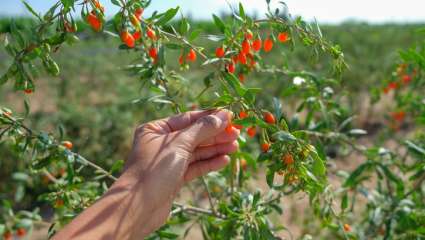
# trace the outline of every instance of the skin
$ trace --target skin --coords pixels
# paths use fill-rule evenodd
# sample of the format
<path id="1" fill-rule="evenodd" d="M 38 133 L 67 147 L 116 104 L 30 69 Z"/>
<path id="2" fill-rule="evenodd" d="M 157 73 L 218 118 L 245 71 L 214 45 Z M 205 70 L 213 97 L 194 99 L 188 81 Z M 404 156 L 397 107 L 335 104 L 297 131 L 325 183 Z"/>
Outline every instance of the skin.
<path id="1" fill-rule="evenodd" d="M 231 118 L 231 113 L 224 110 L 211 110 L 209 111 L 194 111 L 144 124 L 136 129 L 133 143 L 133 147 L 121 176 L 97 202 L 87 209 L 53 237 L 54 240 L 73 239 L 142 239 L 165 223 L 170 213 L 173 200 L 184 184 L 194 179 L 210 172 L 219 170 L 228 164 L 229 160 L 228 154 L 236 151 L 238 147 L 237 140 L 240 130 L 234 129 L 229 133 L 224 131 Z"/>

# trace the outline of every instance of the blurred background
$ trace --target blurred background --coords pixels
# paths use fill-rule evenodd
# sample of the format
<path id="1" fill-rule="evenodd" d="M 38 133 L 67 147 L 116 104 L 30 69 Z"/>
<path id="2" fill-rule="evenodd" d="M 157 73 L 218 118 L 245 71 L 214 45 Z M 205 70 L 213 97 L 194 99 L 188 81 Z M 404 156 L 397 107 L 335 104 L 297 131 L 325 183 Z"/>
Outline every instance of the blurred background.
<path id="1" fill-rule="evenodd" d="M 8 83 L 0 88 L 0 106 L 11 108 L 21 114 L 24 110 L 23 98 L 27 98 L 31 107 L 31 113 L 27 123 L 33 128 L 54 133 L 58 132 L 57 125 L 64 129 L 65 138 L 74 142 L 75 151 L 108 169 L 116 160 L 124 160 L 129 149 L 134 128 L 142 122 L 166 116 L 171 111 L 158 105 L 132 103 L 137 99 L 148 96 L 148 91 L 142 89 L 140 80 L 122 70 L 125 65 L 135 62 L 136 53 L 118 50 L 119 40 L 104 34 L 93 33 L 84 22 L 80 22 L 78 34 L 80 41 L 73 46 L 65 46 L 52 56 L 61 67 L 61 76 L 53 78 L 42 72 L 36 77 L 36 92 L 29 97 L 20 92 L 14 92 L 12 83 Z M 383 1 L 359 0 L 355 1 L 337 0 L 309 1 L 305 0 L 286 0 L 291 15 L 300 15 L 310 21 L 318 20 L 324 36 L 331 41 L 340 45 L 350 68 L 342 76 L 343 86 L 341 90 L 346 92 L 346 100 L 353 111 L 358 112 L 357 124 L 359 128 L 382 128 L 384 121 L 381 117 L 387 103 L 383 101 L 377 105 L 371 105 L 370 93 L 376 88 L 381 89 L 382 80 L 390 76 L 395 67 L 399 49 L 406 49 L 422 37 L 416 31 L 425 27 L 424 0 Z M 192 29 L 201 28 L 203 32 L 199 40 L 209 54 L 213 53 L 218 43 L 208 40 L 205 36 L 209 34 L 219 34 L 210 19 L 212 12 L 224 16 L 228 13 L 229 6 L 240 1 L 212 0 L 208 1 L 190 0 L 153 1 L 145 12 L 145 16 L 150 16 L 154 10 L 163 11 L 171 7 L 180 6 L 183 14 L 191 19 Z M 287 65 L 292 69 L 300 70 L 304 69 L 316 72 L 323 76 L 328 76 L 330 67 L 325 59 L 311 60 L 312 53 L 306 48 L 300 45 L 294 52 L 285 46 L 278 46 L 285 54 L 275 51 L 267 55 L 266 62 L 272 62 L 278 66 Z M 259 105 L 265 105 L 271 102 L 270 96 L 280 96 L 285 104 L 285 88 L 292 83 L 292 79 L 275 77 L 270 79 L 260 74 L 254 74 L 247 77 L 246 84 L 250 86 L 261 86 L 265 89 L 260 94 Z M 4 39 L 4 33 L 8 31 L 12 18 L 17 24 L 32 26 L 34 22 L 20 0 L 9 0 L 0 2 L 0 40 Z M 208 73 L 199 61 L 191 66 L 191 70 L 180 73 L 188 79 L 177 87 L 182 93 L 182 100 L 188 109 L 196 108 L 193 93 L 198 93 L 203 88 L 203 79 Z M 13 192 L 5 192 L 8 188 L 5 183 L 12 181 L 9 173 L 16 171 L 21 167 L 15 162 L 22 157 L 4 144 L 0 142 L 0 198 L 10 197 Z M 261 18 L 266 10 L 265 0 L 246 0 L 241 1 L 251 15 Z M 38 12 L 44 12 L 56 1 L 48 0 L 28 0 L 27 2 Z M 31 192 L 21 203 L 23 209 L 43 204 L 30 197 L 38 194 L 32 189 L 25 189 Z M 4 49 L 0 47 L 0 75 L 4 73 L 12 60 L 6 53 Z M 179 71 L 178 60 L 179 51 L 174 51 L 167 58 L 167 65 Z M 118 10 L 111 4 L 101 0 L 105 7 L 107 16 L 111 16 Z M 286 215 L 285 221 L 290 229 L 302 219 Z M 285 111 L 289 112 L 293 111 L 294 106 L 284 104 Z M 355 166 L 355 158 L 352 162 L 343 165 L 347 168 Z"/>

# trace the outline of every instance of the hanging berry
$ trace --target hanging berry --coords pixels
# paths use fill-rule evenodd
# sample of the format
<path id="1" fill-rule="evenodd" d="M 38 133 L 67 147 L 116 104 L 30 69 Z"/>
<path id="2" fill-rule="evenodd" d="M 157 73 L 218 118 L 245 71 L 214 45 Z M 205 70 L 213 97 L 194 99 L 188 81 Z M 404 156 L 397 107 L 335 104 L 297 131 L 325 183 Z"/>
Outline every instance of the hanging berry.
<path id="1" fill-rule="evenodd" d="M 266 52 L 270 52 L 272 50 L 273 46 L 273 40 L 269 38 L 267 38 L 264 43 L 264 51 Z"/>
<path id="2" fill-rule="evenodd" d="M 256 135 L 256 128 L 257 127 L 253 126 L 249 128 L 248 127 L 247 132 L 248 136 L 252 138 L 253 137 Z"/>
<path id="3" fill-rule="evenodd" d="M 68 149 L 71 150 L 73 147 L 73 143 L 69 141 L 64 141 L 62 142 L 62 146 L 63 146 Z"/>
<path id="4" fill-rule="evenodd" d="M 244 119 L 244 118 L 248 117 L 248 113 L 244 111 L 240 111 L 242 112 L 238 112 L 240 113 L 238 114 L 240 119 Z"/>
<path id="5" fill-rule="evenodd" d="M 243 73 L 239 73 L 238 76 L 239 81 L 242 83 L 244 83 L 245 79 L 245 77 Z"/>
<path id="6" fill-rule="evenodd" d="M 133 36 L 133 35 L 130 34 L 127 30 L 123 30 L 120 34 L 120 35 L 122 41 L 126 46 L 130 48 L 134 48 L 135 44 L 135 40 Z"/>
<path id="7" fill-rule="evenodd" d="M 264 152 L 268 152 L 270 148 L 270 144 L 268 143 L 262 143 L 261 146 L 262 151 Z"/>
<path id="8" fill-rule="evenodd" d="M 218 47 L 215 52 L 217 58 L 221 58 L 225 56 L 225 51 L 223 47 Z"/>
<path id="9" fill-rule="evenodd" d="M 270 124 L 274 124 L 276 121 L 274 115 L 269 112 L 265 112 L 263 115 L 263 117 L 265 121 L 266 122 Z"/>
<path id="10" fill-rule="evenodd" d="M 99 32 L 102 28 L 102 22 L 95 13 L 93 10 L 92 12 L 88 14 L 87 19 L 87 21 L 94 31 Z"/>
<path id="11" fill-rule="evenodd" d="M 279 42 L 283 43 L 287 42 L 289 38 L 288 37 L 288 33 L 284 32 L 282 32 L 278 34 L 278 38 Z"/>
<path id="12" fill-rule="evenodd" d="M 135 41 L 139 41 L 137 40 L 141 39 L 142 34 L 141 31 L 137 30 L 139 31 L 135 31 L 132 35 Z"/>
<path id="13" fill-rule="evenodd" d="M 252 46 L 253 50 L 257 52 L 261 50 L 262 45 L 262 41 L 261 39 L 257 39 L 253 41 Z"/>
<path id="14" fill-rule="evenodd" d="M 240 51 L 244 54 L 248 54 L 250 51 L 250 44 L 248 40 L 246 38 L 242 43 L 242 51 Z"/>
<path id="15" fill-rule="evenodd" d="M 143 13 L 144 9 L 140 7 L 136 9 L 134 13 L 134 14 L 138 20 L 141 20 L 141 17 Z"/>
<path id="16" fill-rule="evenodd" d="M 227 71 L 230 73 L 234 73 L 235 71 L 235 65 L 232 61 L 230 64 L 229 62 L 226 66 Z"/>
<path id="17" fill-rule="evenodd" d="M 149 39 L 150 38 L 152 40 L 156 40 L 156 34 L 154 30 L 148 27 L 148 28 L 146 32 L 146 33 Z"/>
<path id="18" fill-rule="evenodd" d="M 293 156 L 290 154 L 289 153 L 285 154 L 282 158 L 282 159 L 284 163 L 284 164 L 289 165 L 293 164 L 294 162 Z"/>
<path id="19" fill-rule="evenodd" d="M 153 59 L 157 59 L 157 49 L 155 47 L 151 47 L 149 50 L 149 56 Z"/>
<path id="20" fill-rule="evenodd" d="M 245 38 L 248 40 L 251 40 L 253 38 L 253 34 L 252 33 L 248 28 L 245 34 Z"/>
<path id="21" fill-rule="evenodd" d="M 16 232 L 17 236 L 22 238 L 23 237 L 26 235 L 26 229 L 24 228 L 18 228 Z"/>
<path id="22" fill-rule="evenodd" d="M 190 49 L 188 55 L 187 53 L 187 57 L 186 57 L 188 61 L 195 62 L 197 58 L 197 57 L 196 53 L 194 49 Z"/>

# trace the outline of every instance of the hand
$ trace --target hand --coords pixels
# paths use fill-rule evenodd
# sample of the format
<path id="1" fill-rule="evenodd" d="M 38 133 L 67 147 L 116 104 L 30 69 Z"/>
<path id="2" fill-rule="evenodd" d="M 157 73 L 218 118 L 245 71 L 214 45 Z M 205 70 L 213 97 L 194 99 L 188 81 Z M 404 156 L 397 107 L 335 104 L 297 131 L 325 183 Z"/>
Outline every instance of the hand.
<path id="1" fill-rule="evenodd" d="M 210 111 L 195 111 L 148 123 L 137 128 L 134 139 L 133 148 L 126 163 L 124 173 L 111 187 L 106 194 L 93 205 L 87 209 L 56 235 L 52 239 L 141 239 L 164 224 L 170 212 L 173 200 L 184 183 L 212 171 L 222 169 L 229 161 L 227 154 L 236 151 L 238 147 L 237 140 L 240 131 L 233 128 L 231 132 L 224 131 L 231 118 L 231 113 L 224 110 L 212 110 Z"/>
<path id="2" fill-rule="evenodd" d="M 231 119 L 231 113 L 225 110 L 215 111 L 199 111 L 189 112 L 161 120 L 154 121 L 143 125 L 137 128 L 134 139 L 133 148 L 125 168 L 125 175 L 133 178 L 142 183 L 145 192 L 143 208 L 154 209 L 153 218 L 154 228 L 161 226 L 166 220 L 169 214 L 173 200 L 183 184 L 206 173 L 223 168 L 229 161 L 227 154 L 234 152 L 238 147 L 237 140 L 240 130 L 234 129 L 230 132 L 223 131 Z"/>

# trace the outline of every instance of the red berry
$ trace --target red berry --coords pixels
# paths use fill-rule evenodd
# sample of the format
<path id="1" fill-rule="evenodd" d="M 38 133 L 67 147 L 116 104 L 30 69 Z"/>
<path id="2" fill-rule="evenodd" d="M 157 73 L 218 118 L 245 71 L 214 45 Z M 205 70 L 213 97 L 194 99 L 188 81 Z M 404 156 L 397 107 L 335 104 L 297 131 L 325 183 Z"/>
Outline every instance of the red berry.
<path id="1" fill-rule="evenodd" d="M 233 123 L 233 127 L 239 130 L 240 130 L 244 127 L 242 125 L 234 124 Z"/>
<path id="2" fill-rule="evenodd" d="M 294 160 L 291 154 L 287 153 L 289 154 L 285 154 L 282 159 L 283 161 L 286 165 L 290 165 L 294 163 Z"/>
<path id="3" fill-rule="evenodd" d="M 246 33 L 245 34 L 245 38 L 249 40 L 250 40 L 254 37 L 253 36 L 252 32 L 248 29 Z"/>
<path id="4" fill-rule="evenodd" d="M 391 89 L 395 89 L 398 88 L 398 84 L 395 82 L 390 82 L 388 85 L 388 87 L 391 91 Z"/>
<path id="5" fill-rule="evenodd" d="M 31 89 L 25 89 L 24 92 L 26 94 L 32 94 L 33 92 L 33 90 Z"/>
<path id="6" fill-rule="evenodd" d="M 230 73 L 234 73 L 235 71 L 235 64 L 232 62 L 226 65 L 227 72 L 228 71 Z"/>
<path id="7" fill-rule="evenodd" d="M 64 203 L 63 199 L 59 198 L 57 199 L 56 199 L 55 203 L 55 207 L 58 208 L 62 207 L 64 204 Z"/>
<path id="8" fill-rule="evenodd" d="M 248 117 L 248 113 L 244 112 L 246 111 L 243 111 L 239 112 L 239 117 L 240 119 L 244 119 L 244 118 Z"/>
<path id="9" fill-rule="evenodd" d="M 288 41 L 288 34 L 286 32 L 282 32 L 278 34 L 278 38 L 279 42 L 284 43 L 287 41 Z"/>
<path id="10" fill-rule="evenodd" d="M 183 55 L 180 55 L 179 60 L 178 60 L 180 65 L 183 65 L 184 63 L 184 59 Z"/>
<path id="11" fill-rule="evenodd" d="M 385 87 L 383 90 L 384 94 L 388 94 L 390 90 L 388 87 Z"/>
<path id="12" fill-rule="evenodd" d="M 218 47 L 216 50 L 215 55 L 216 53 L 216 57 L 221 58 L 225 56 L 225 51 L 223 47 Z"/>
<path id="13" fill-rule="evenodd" d="M 196 61 L 197 56 L 195 51 L 194 49 L 190 49 L 189 54 L 188 52 L 187 59 L 188 61 L 192 61 L 192 62 Z"/>
<path id="14" fill-rule="evenodd" d="M 141 31 L 137 31 L 132 34 L 132 35 L 135 41 L 138 41 L 141 37 L 142 36 Z"/>
<path id="15" fill-rule="evenodd" d="M 135 16 L 140 20 L 144 10 L 143 8 L 137 8 L 134 13 Z"/>
<path id="16" fill-rule="evenodd" d="M 348 224 L 344 224 L 343 227 L 345 232 L 350 232 L 351 230 L 351 226 Z"/>
<path id="17" fill-rule="evenodd" d="M 120 35 L 122 42 L 130 48 L 134 48 L 135 44 L 135 41 L 133 36 L 126 30 L 122 31 Z"/>
<path id="18" fill-rule="evenodd" d="M 411 76 L 406 74 L 407 75 L 403 75 L 402 80 L 404 84 L 408 84 L 412 79 Z"/>
<path id="19" fill-rule="evenodd" d="M 256 134 L 256 128 L 257 127 L 253 126 L 247 129 L 247 133 L 249 137 L 254 137 Z"/>
<path id="20" fill-rule="evenodd" d="M 263 114 L 264 119 L 267 123 L 271 124 L 274 124 L 276 121 L 274 115 L 269 112 L 267 112 Z"/>
<path id="21" fill-rule="evenodd" d="M 148 28 L 146 32 L 146 33 L 149 39 L 150 38 L 152 40 L 156 40 L 156 36 L 155 31 L 154 31 L 150 28 Z"/>
<path id="22" fill-rule="evenodd" d="M 18 237 L 24 237 L 26 234 L 26 230 L 23 228 L 18 228 L 16 233 Z"/>
<path id="23" fill-rule="evenodd" d="M 239 73 L 238 77 L 241 83 L 244 83 L 245 79 L 245 76 L 241 73 Z"/>
<path id="24" fill-rule="evenodd" d="M 238 60 L 241 64 L 245 65 L 247 62 L 246 55 L 242 52 L 241 51 L 238 55 Z"/>
<path id="25" fill-rule="evenodd" d="M 270 52 L 272 50 L 273 46 L 273 40 L 269 38 L 267 38 L 264 43 L 264 51 L 266 52 Z"/>
<path id="26" fill-rule="evenodd" d="M 404 111 L 400 111 L 398 112 L 393 112 L 391 113 L 391 117 L 395 120 L 399 122 L 402 122 L 404 120 L 405 116 L 405 112 Z"/>
<path id="27" fill-rule="evenodd" d="M 247 166 L 247 161 L 245 159 L 241 159 L 240 162 L 240 167 L 242 170 L 246 170 Z"/>
<path id="28" fill-rule="evenodd" d="M 73 143 L 69 141 L 63 141 L 62 144 L 64 147 L 70 150 L 72 149 L 73 145 Z"/>
<path id="29" fill-rule="evenodd" d="M 158 58 L 157 57 L 157 49 L 155 47 L 151 47 L 149 50 L 149 56 L 154 59 Z"/>
<path id="30" fill-rule="evenodd" d="M 101 30 L 102 28 L 102 22 L 93 11 L 87 16 L 87 21 L 94 31 L 95 30 L 97 32 Z"/>
<path id="31" fill-rule="evenodd" d="M 13 238 L 13 236 L 11 232 L 10 231 L 6 231 L 3 235 L 3 239 L 6 240 L 12 240 Z"/>
<path id="32" fill-rule="evenodd" d="M 268 151 L 270 148 L 270 144 L 268 143 L 262 143 L 261 146 L 262 151 L 264 152 L 268 152 Z"/>
<path id="33" fill-rule="evenodd" d="M 232 123 L 229 123 L 226 127 L 225 129 L 226 133 L 231 134 L 233 131 L 233 127 Z"/>
<path id="34" fill-rule="evenodd" d="M 242 50 L 241 52 L 245 54 L 248 54 L 250 51 L 250 44 L 248 40 L 246 38 L 242 43 Z"/>
<path id="35" fill-rule="evenodd" d="M 257 39 L 253 41 L 252 46 L 253 50 L 256 51 L 260 51 L 262 46 L 262 41 L 261 39 Z"/>

